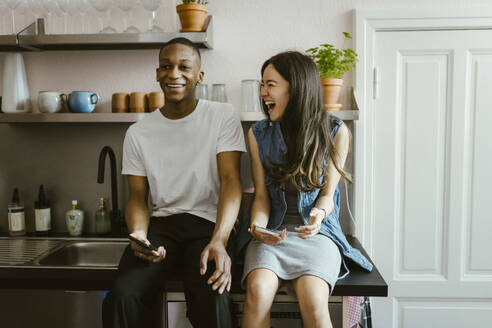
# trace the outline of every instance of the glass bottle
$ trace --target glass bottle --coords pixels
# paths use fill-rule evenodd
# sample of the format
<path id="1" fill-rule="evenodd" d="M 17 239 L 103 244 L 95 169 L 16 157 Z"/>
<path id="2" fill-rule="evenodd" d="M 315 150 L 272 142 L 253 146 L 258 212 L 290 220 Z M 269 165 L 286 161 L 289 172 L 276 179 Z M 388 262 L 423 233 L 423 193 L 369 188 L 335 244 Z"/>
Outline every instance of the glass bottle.
<path id="1" fill-rule="evenodd" d="M 99 197 L 99 206 L 95 213 L 95 230 L 97 234 L 106 234 L 110 232 L 111 230 L 111 223 L 109 211 L 107 209 L 105 205 L 105 199 L 101 197 L 100 199 Z"/>
<path id="2" fill-rule="evenodd" d="M 26 231 L 25 226 L 25 220 L 24 205 L 20 202 L 19 197 L 19 193 L 17 187 L 14 190 L 12 201 L 8 205 L 8 216 L 9 234 L 12 236 L 16 236 L 25 235 Z"/>
<path id="3" fill-rule="evenodd" d="M 34 212 L 35 210 L 35 227 L 36 235 L 46 235 L 50 233 L 51 227 L 51 211 L 48 200 L 47 200 L 45 195 L 44 186 L 40 184 L 38 195 L 38 199 L 35 203 Z"/>
<path id="4" fill-rule="evenodd" d="M 79 236 L 81 235 L 83 230 L 84 216 L 84 212 L 76 208 L 78 203 L 77 200 L 72 200 L 72 209 L 66 212 L 66 216 L 65 214 L 67 229 L 68 231 L 71 236 Z"/>

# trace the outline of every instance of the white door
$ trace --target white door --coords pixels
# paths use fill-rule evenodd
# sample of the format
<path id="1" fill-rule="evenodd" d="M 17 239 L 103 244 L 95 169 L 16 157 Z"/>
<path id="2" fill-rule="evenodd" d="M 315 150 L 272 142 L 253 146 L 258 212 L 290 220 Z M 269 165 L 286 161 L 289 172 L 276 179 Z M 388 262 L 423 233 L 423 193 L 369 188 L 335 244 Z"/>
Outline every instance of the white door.
<path id="1" fill-rule="evenodd" d="M 389 285 L 389 298 L 373 298 L 374 327 L 433 328 L 492 327 L 492 46 L 492 30 L 449 30 L 445 31 L 408 31 L 376 32 L 375 64 L 378 74 L 378 96 L 374 103 L 372 144 L 374 165 L 372 191 L 374 224 L 372 228 L 373 240 L 373 258 Z"/>

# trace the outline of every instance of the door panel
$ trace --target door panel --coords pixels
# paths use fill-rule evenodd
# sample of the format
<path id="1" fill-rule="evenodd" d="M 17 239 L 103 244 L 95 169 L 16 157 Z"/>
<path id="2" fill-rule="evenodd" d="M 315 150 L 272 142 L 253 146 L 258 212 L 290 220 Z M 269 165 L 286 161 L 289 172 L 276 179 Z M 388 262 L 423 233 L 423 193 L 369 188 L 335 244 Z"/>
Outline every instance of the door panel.
<path id="1" fill-rule="evenodd" d="M 373 183 L 373 257 L 389 282 L 389 298 L 374 300 L 374 319 L 377 327 L 458 327 L 478 325 L 487 322 L 492 308 L 492 258 L 488 252 L 492 247 L 492 213 L 489 187 L 492 183 L 492 128 L 492 34 L 490 30 L 423 31 L 376 32 L 375 64 L 380 74 L 380 93 L 375 102 L 371 141 L 374 152 L 372 179 Z"/>

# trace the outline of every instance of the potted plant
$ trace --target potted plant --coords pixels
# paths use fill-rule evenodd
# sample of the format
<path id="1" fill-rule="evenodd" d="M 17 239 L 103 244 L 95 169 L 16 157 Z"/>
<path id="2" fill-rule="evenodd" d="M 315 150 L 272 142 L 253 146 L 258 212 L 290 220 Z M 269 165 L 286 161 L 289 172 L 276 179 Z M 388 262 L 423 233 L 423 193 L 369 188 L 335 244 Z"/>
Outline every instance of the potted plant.
<path id="1" fill-rule="evenodd" d="M 180 32 L 199 32 L 203 30 L 203 28 L 208 9 L 207 8 L 207 0 L 183 0 L 181 4 L 176 6 L 177 12 L 179 16 L 181 24 L 181 28 Z"/>
<path id="2" fill-rule="evenodd" d="M 342 78 L 345 73 L 355 66 L 357 59 L 357 55 L 355 51 L 349 48 L 343 48 L 339 49 L 330 44 L 321 44 L 320 46 L 308 49 L 307 52 L 315 62 L 320 72 L 321 82 L 323 87 L 324 97 L 324 108 L 327 110 L 338 110 L 342 108 L 342 104 L 337 104 L 343 82 Z M 343 32 L 344 38 L 344 44 L 347 40 L 352 38 L 350 34 L 346 32 Z"/>

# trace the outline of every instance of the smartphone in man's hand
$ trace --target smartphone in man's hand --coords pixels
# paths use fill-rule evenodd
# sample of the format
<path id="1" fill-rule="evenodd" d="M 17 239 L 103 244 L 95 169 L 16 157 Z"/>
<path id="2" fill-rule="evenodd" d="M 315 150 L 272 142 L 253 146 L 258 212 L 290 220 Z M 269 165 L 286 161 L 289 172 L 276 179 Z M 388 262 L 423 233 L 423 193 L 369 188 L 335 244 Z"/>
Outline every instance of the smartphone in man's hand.
<path id="1" fill-rule="evenodd" d="M 131 235 L 129 235 L 128 238 L 136 243 L 140 246 L 149 250 L 157 251 L 157 248 L 151 244 L 149 243 L 148 245 L 142 241 L 138 239 Z"/>

